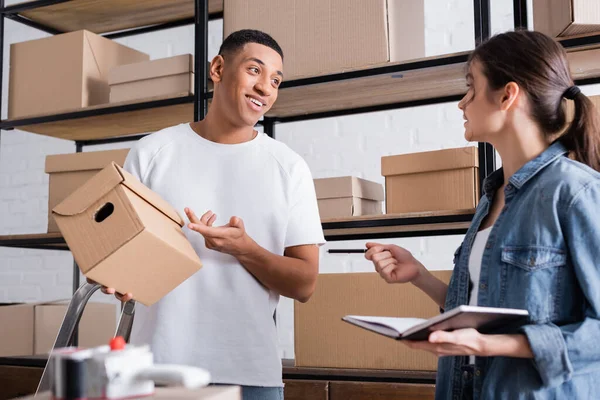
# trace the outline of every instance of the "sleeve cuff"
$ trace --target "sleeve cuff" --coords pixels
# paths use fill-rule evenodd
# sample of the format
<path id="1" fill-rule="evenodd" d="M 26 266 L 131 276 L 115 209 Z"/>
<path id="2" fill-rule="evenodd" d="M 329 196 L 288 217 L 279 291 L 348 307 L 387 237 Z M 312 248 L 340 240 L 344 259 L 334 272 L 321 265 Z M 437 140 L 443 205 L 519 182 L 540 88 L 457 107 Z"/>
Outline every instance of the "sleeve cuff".
<path id="1" fill-rule="evenodd" d="M 569 359 L 566 345 L 561 329 L 555 325 L 547 324 L 542 324 L 538 325 L 527 325 L 521 328 L 521 332 L 525 334 L 528 340 L 534 356 L 535 364 L 544 386 L 553 387 L 571 379 L 573 372 L 573 368 Z"/>

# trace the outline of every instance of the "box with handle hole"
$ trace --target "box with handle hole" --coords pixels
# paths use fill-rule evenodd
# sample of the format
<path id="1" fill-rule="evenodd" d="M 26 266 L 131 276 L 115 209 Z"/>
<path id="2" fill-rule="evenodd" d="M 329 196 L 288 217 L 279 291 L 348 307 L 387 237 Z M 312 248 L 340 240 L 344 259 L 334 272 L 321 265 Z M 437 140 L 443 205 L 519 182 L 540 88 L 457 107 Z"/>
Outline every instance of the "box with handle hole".
<path id="1" fill-rule="evenodd" d="M 184 221 L 172 206 L 130 174 L 113 162 L 94 176 L 52 210 L 55 220 L 83 274 L 87 277 L 103 285 L 114 288 L 121 293 L 133 293 L 134 299 L 146 305 L 153 304 L 199 270 L 202 264 L 182 230 Z"/>

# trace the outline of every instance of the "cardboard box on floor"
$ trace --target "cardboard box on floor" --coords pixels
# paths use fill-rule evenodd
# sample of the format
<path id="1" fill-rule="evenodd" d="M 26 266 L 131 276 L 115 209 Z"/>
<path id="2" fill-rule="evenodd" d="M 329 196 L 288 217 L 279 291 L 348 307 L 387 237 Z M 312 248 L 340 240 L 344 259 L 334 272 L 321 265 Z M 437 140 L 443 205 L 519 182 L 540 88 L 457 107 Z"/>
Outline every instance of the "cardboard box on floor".
<path id="1" fill-rule="evenodd" d="M 46 354 L 51 350 L 65 315 L 68 305 L 63 302 L 61 303 L 0 304 L 0 350 L 0 357 Z M 85 347 L 92 347 L 106 344 L 113 337 L 116 330 L 116 316 L 117 308 L 115 304 L 89 302 L 86 307 L 79 324 L 79 345 Z"/>
<path id="2" fill-rule="evenodd" d="M 321 219 L 339 218 L 364 215 L 374 215 L 382 213 L 381 203 L 384 199 L 383 186 L 380 184 L 352 176 L 341 177 L 314 179 L 316 194 L 318 202 L 318 206 Z"/>
<path id="3" fill-rule="evenodd" d="M 381 162 L 382 175 L 385 176 L 386 202 L 386 214 L 401 213 L 454 210 L 468 210 L 475 209 L 479 200 L 478 167 L 478 149 L 474 147 L 459 148 L 382 157 Z"/>
<path id="4" fill-rule="evenodd" d="M 110 88 L 110 102 L 114 103 L 127 101 L 140 100 L 147 98 L 167 96 L 176 94 L 187 95 L 194 93 L 193 55 L 188 54 L 114 67 L 109 72 L 108 81 Z"/>
<path id="5" fill-rule="evenodd" d="M 533 0 L 533 7 L 534 29 L 553 37 L 566 37 L 600 32 L 600 2 L 597 0 Z"/>
<path id="6" fill-rule="evenodd" d="M 434 355 L 421 351 L 413 350 L 394 340 L 350 325 L 340 319 L 346 315 L 362 315 L 428 318 L 439 314 L 439 307 L 422 292 L 412 285 L 388 284 L 377 273 L 345 273 L 341 274 L 320 274 L 315 292 L 308 303 L 295 302 L 294 318 L 295 322 L 295 366 L 315 367 L 410 370 L 432 371 L 437 369 L 437 359 Z M 433 271 L 434 275 L 446 283 L 450 281 L 451 271 Z"/>
<path id="7" fill-rule="evenodd" d="M 134 299 L 145 305 L 153 304 L 200 269 L 202 265 L 196 253 L 181 229 L 185 222 L 173 207 L 116 164 L 111 163 L 53 209 L 53 215 L 80 269 L 85 276 L 106 286 L 115 288 L 120 293 L 133 293 Z"/>
<path id="8" fill-rule="evenodd" d="M 271 0 L 257 0 L 250 2 L 243 0 L 224 0 L 224 37 L 235 31 L 242 29 L 257 29 L 268 33 L 279 43 L 284 53 L 284 74 L 286 80 L 337 72 L 391 62 L 425 57 L 424 0 L 293 0 L 289 1 Z"/>
<path id="9" fill-rule="evenodd" d="M 115 150 L 92 152 L 51 155 L 46 157 L 45 171 L 49 176 L 48 219 L 48 233 L 60 232 L 52 214 L 52 209 L 61 202 L 79 187 L 101 170 L 112 162 L 116 162 L 119 166 L 123 166 L 129 149 Z"/>
<path id="10" fill-rule="evenodd" d="M 9 95 L 8 114 L 9 119 L 20 118 L 28 116 L 45 115 L 68 111 L 73 111 L 84 107 L 109 103 L 108 71 L 114 66 L 139 62 L 149 60 L 148 55 L 88 31 L 82 30 L 41 39 L 12 44 L 10 50 Z"/>

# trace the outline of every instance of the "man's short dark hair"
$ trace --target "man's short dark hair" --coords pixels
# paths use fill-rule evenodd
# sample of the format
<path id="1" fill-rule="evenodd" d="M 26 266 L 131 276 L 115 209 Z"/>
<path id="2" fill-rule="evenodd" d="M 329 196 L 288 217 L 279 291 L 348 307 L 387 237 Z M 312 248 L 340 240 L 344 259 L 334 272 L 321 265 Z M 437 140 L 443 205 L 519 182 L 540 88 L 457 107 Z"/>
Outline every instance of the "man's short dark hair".
<path id="1" fill-rule="evenodd" d="M 283 61 L 283 51 L 277 42 L 269 35 L 261 31 L 248 29 L 244 29 L 231 33 L 223 42 L 219 50 L 219 55 L 223 56 L 231 54 L 234 54 L 243 48 L 247 43 L 255 43 L 269 47 L 278 53 Z"/>

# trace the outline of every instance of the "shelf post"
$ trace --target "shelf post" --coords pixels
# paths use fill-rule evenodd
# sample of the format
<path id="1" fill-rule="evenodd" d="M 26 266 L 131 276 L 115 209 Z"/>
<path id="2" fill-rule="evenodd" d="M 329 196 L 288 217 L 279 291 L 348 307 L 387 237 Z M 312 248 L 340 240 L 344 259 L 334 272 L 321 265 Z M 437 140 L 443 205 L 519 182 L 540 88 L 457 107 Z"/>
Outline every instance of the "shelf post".
<path id="1" fill-rule="evenodd" d="M 264 133 L 268 135 L 269 137 L 274 138 L 275 138 L 275 122 L 273 118 L 268 117 L 264 117 L 263 122 Z"/>
<path id="2" fill-rule="evenodd" d="M 4 42 L 4 25 L 5 17 L 4 12 L 0 12 L 0 62 L 0 78 L 0 112 L 2 108 L 3 78 Z M 4 11 L 5 4 L 5 0 L 0 0 L 0 10 Z M 0 131 L 0 138 L 1 136 L 1 129 Z M 2 119 L 0 114 L 0 120 Z"/>
<path id="3" fill-rule="evenodd" d="M 208 47 L 208 0 L 195 0 L 195 21 L 194 26 L 195 30 L 194 39 L 195 43 L 194 66 L 195 77 L 194 90 L 194 121 L 199 121 L 205 118 L 207 110 L 207 101 L 206 97 L 207 81 Z"/>
<path id="4" fill-rule="evenodd" d="M 475 44 L 476 46 L 489 38 L 491 34 L 490 19 L 491 21 L 490 10 L 490 0 L 474 0 L 474 12 Z"/>
<path id="5" fill-rule="evenodd" d="M 528 27 L 527 0 L 513 0 L 514 18 L 514 30 L 523 29 L 527 31 Z"/>

